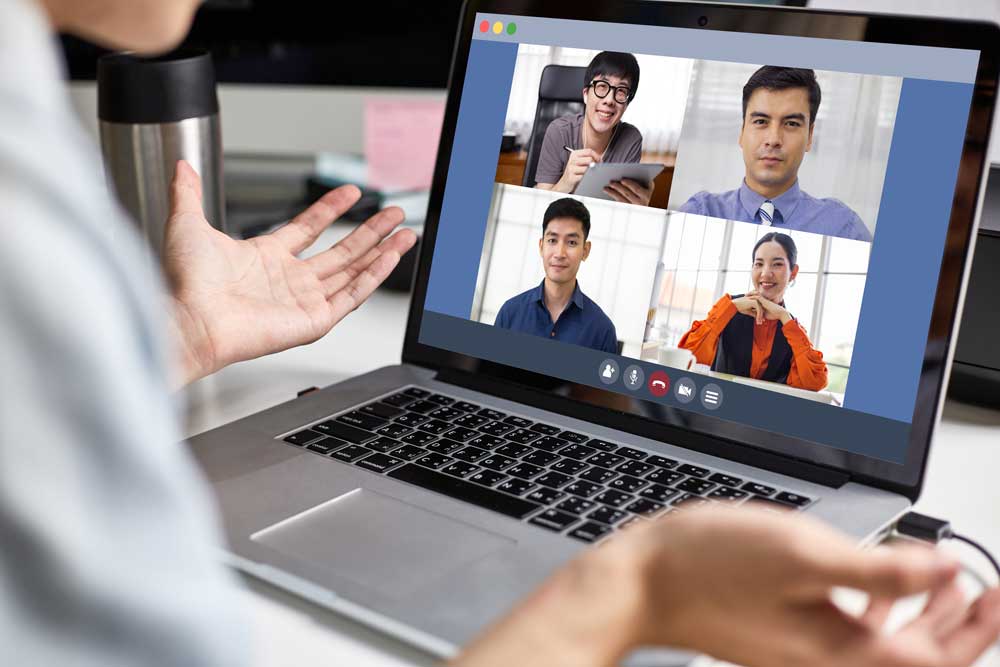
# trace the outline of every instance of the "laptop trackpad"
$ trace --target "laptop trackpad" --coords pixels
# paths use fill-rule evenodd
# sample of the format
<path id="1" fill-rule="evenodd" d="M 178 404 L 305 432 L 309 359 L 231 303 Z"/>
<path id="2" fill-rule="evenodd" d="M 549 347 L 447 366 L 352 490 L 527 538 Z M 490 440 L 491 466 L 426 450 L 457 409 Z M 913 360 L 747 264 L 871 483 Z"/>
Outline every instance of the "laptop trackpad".
<path id="1" fill-rule="evenodd" d="M 253 541 L 312 564 L 326 564 L 338 575 L 392 598 L 402 598 L 427 584 L 429 580 L 474 562 L 505 547 L 515 545 L 515 541 L 367 489 L 360 488 L 281 521 L 252 535 Z M 414 578 L 412 569 L 407 564 L 419 563 L 421 576 Z"/>

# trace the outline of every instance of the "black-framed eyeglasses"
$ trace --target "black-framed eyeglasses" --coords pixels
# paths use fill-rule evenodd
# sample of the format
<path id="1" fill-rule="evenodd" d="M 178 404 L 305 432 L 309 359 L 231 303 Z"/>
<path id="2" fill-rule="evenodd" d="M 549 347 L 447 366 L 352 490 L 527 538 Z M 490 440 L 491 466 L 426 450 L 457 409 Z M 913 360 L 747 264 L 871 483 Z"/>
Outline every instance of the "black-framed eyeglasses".
<path id="1" fill-rule="evenodd" d="M 614 90 L 614 95 L 613 99 L 620 104 L 627 104 L 631 99 L 632 92 L 630 88 L 626 86 L 612 86 L 609 82 L 599 79 L 595 79 L 588 84 L 588 88 L 591 88 L 597 97 L 602 99 L 606 98 L 611 91 Z"/>

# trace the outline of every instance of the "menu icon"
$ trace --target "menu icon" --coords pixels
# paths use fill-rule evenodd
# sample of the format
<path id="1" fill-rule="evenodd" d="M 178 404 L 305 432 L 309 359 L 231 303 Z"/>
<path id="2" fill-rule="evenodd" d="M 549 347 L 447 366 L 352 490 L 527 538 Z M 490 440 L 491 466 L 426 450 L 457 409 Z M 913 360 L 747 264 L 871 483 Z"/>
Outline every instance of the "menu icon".
<path id="1" fill-rule="evenodd" d="M 710 383 L 702 389 L 700 397 L 703 407 L 709 410 L 714 410 L 721 406 L 723 399 L 723 393 L 721 387 L 714 383 Z"/>

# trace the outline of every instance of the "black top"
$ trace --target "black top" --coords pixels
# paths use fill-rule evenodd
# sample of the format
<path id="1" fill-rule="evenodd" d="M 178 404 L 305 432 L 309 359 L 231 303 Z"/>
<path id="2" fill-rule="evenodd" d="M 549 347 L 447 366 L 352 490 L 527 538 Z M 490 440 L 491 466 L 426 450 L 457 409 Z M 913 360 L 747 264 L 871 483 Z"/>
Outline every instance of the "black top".
<path id="1" fill-rule="evenodd" d="M 159 57 L 145 58 L 128 54 L 113 54 L 102 57 L 98 63 L 98 117 L 103 121 L 118 123 L 165 123 L 217 114 L 219 110 L 213 62 L 209 54 L 196 51 L 176 51 Z"/>
<path id="2" fill-rule="evenodd" d="M 750 377 L 755 320 L 752 316 L 736 313 L 724 329 L 719 339 L 711 370 L 746 377 Z M 783 327 L 779 320 L 777 326 L 767 367 L 761 380 L 786 384 L 792 361 L 792 350 L 783 333 Z M 733 300 L 744 295 L 735 295 Z"/>

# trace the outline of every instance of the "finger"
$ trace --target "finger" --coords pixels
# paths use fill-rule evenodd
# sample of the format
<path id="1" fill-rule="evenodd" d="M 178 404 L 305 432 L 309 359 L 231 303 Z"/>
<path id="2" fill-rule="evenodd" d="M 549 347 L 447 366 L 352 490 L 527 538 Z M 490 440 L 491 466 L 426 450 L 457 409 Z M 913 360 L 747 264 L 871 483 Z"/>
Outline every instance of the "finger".
<path id="1" fill-rule="evenodd" d="M 615 182 L 611 182 L 605 187 L 604 191 L 616 201 L 623 203 L 631 203 L 627 195 Z"/>
<path id="2" fill-rule="evenodd" d="M 390 251 L 380 254 L 378 258 L 352 281 L 348 285 L 334 293 L 328 300 L 330 304 L 335 324 L 363 303 L 372 293 L 390 274 L 399 262 L 400 256 L 397 251 Z"/>
<path id="3" fill-rule="evenodd" d="M 643 189 L 639 183 L 631 179 L 621 179 L 620 184 L 627 189 L 637 201 L 643 194 Z"/>
<path id="4" fill-rule="evenodd" d="M 874 631 L 880 630 L 884 625 L 895 603 L 895 599 L 878 596 L 872 596 L 867 608 L 860 618 L 861 622 Z"/>
<path id="5" fill-rule="evenodd" d="M 274 232 L 273 237 L 279 241 L 293 254 L 298 254 L 310 246 L 320 234 L 333 222 L 350 209 L 361 198 L 361 192 L 355 185 L 344 185 L 327 193 L 288 223 Z"/>
<path id="6" fill-rule="evenodd" d="M 896 598 L 931 590 L 954 579 L 958 571 L 958 565 L 952 558 L 926 547 L 911 546 L 901 547 L 881 547 L 866 551 L 859 550 L 848 543 L 826 544 L 824 549 L 811 551 L 814 566 L 828 585 L 841 586 L 858 589 L 874 595 Z"/>
<path id="7" fill-rule="evenodd" d="M 956 579 L 935 589 L 929 597 L 920 615 L 909 624 L 910 627 L 934 637 L 945 637 L 960 626 L 967 613 L 967 603 L 961 588 L 958 584 Z"/>
<path id="8" fill-rule="evenodd" d="M 395 251 L 401 256 L 410 250 L 415 244 L 417 239 L 416 235 L 412 230 L 404 229 L 385 240 L 378 247 L 373 249 L 344 269 L 323 279 L 324 295 L 329 298 L 356 278 L 360 273 L 366 269 L 384 252 Z"/>
<path id="9" fill-rule="evenodd" d="M 390 207 L 380 211 L 353 230 L 350 234 L 327 250 L 310 258 L 306 261 L 313 269 L 318 277 L 322 279 L 346 267 L 375 247 L 399 225 L 404 221 L 404 212 L 397 207 Z"/>
<path id="10" fill-rule="evenodd" d="M 947 665 L 968 665 L 1000 638 L 1000 589 L 995 588 L 983 594 L 970 608 L 964 622 L 943 641 L 945 658 L 942 662 Z"/>
<path id="11" fill-rule="evenodd" d="M 202 188 L 200 176 L 186 160 L 179 160 L 175 167 L 175 172 L 170 191 L 170 204 L 171 214 L 186 213 L 193 213 L 203 216 L 202 197 Z"/>

